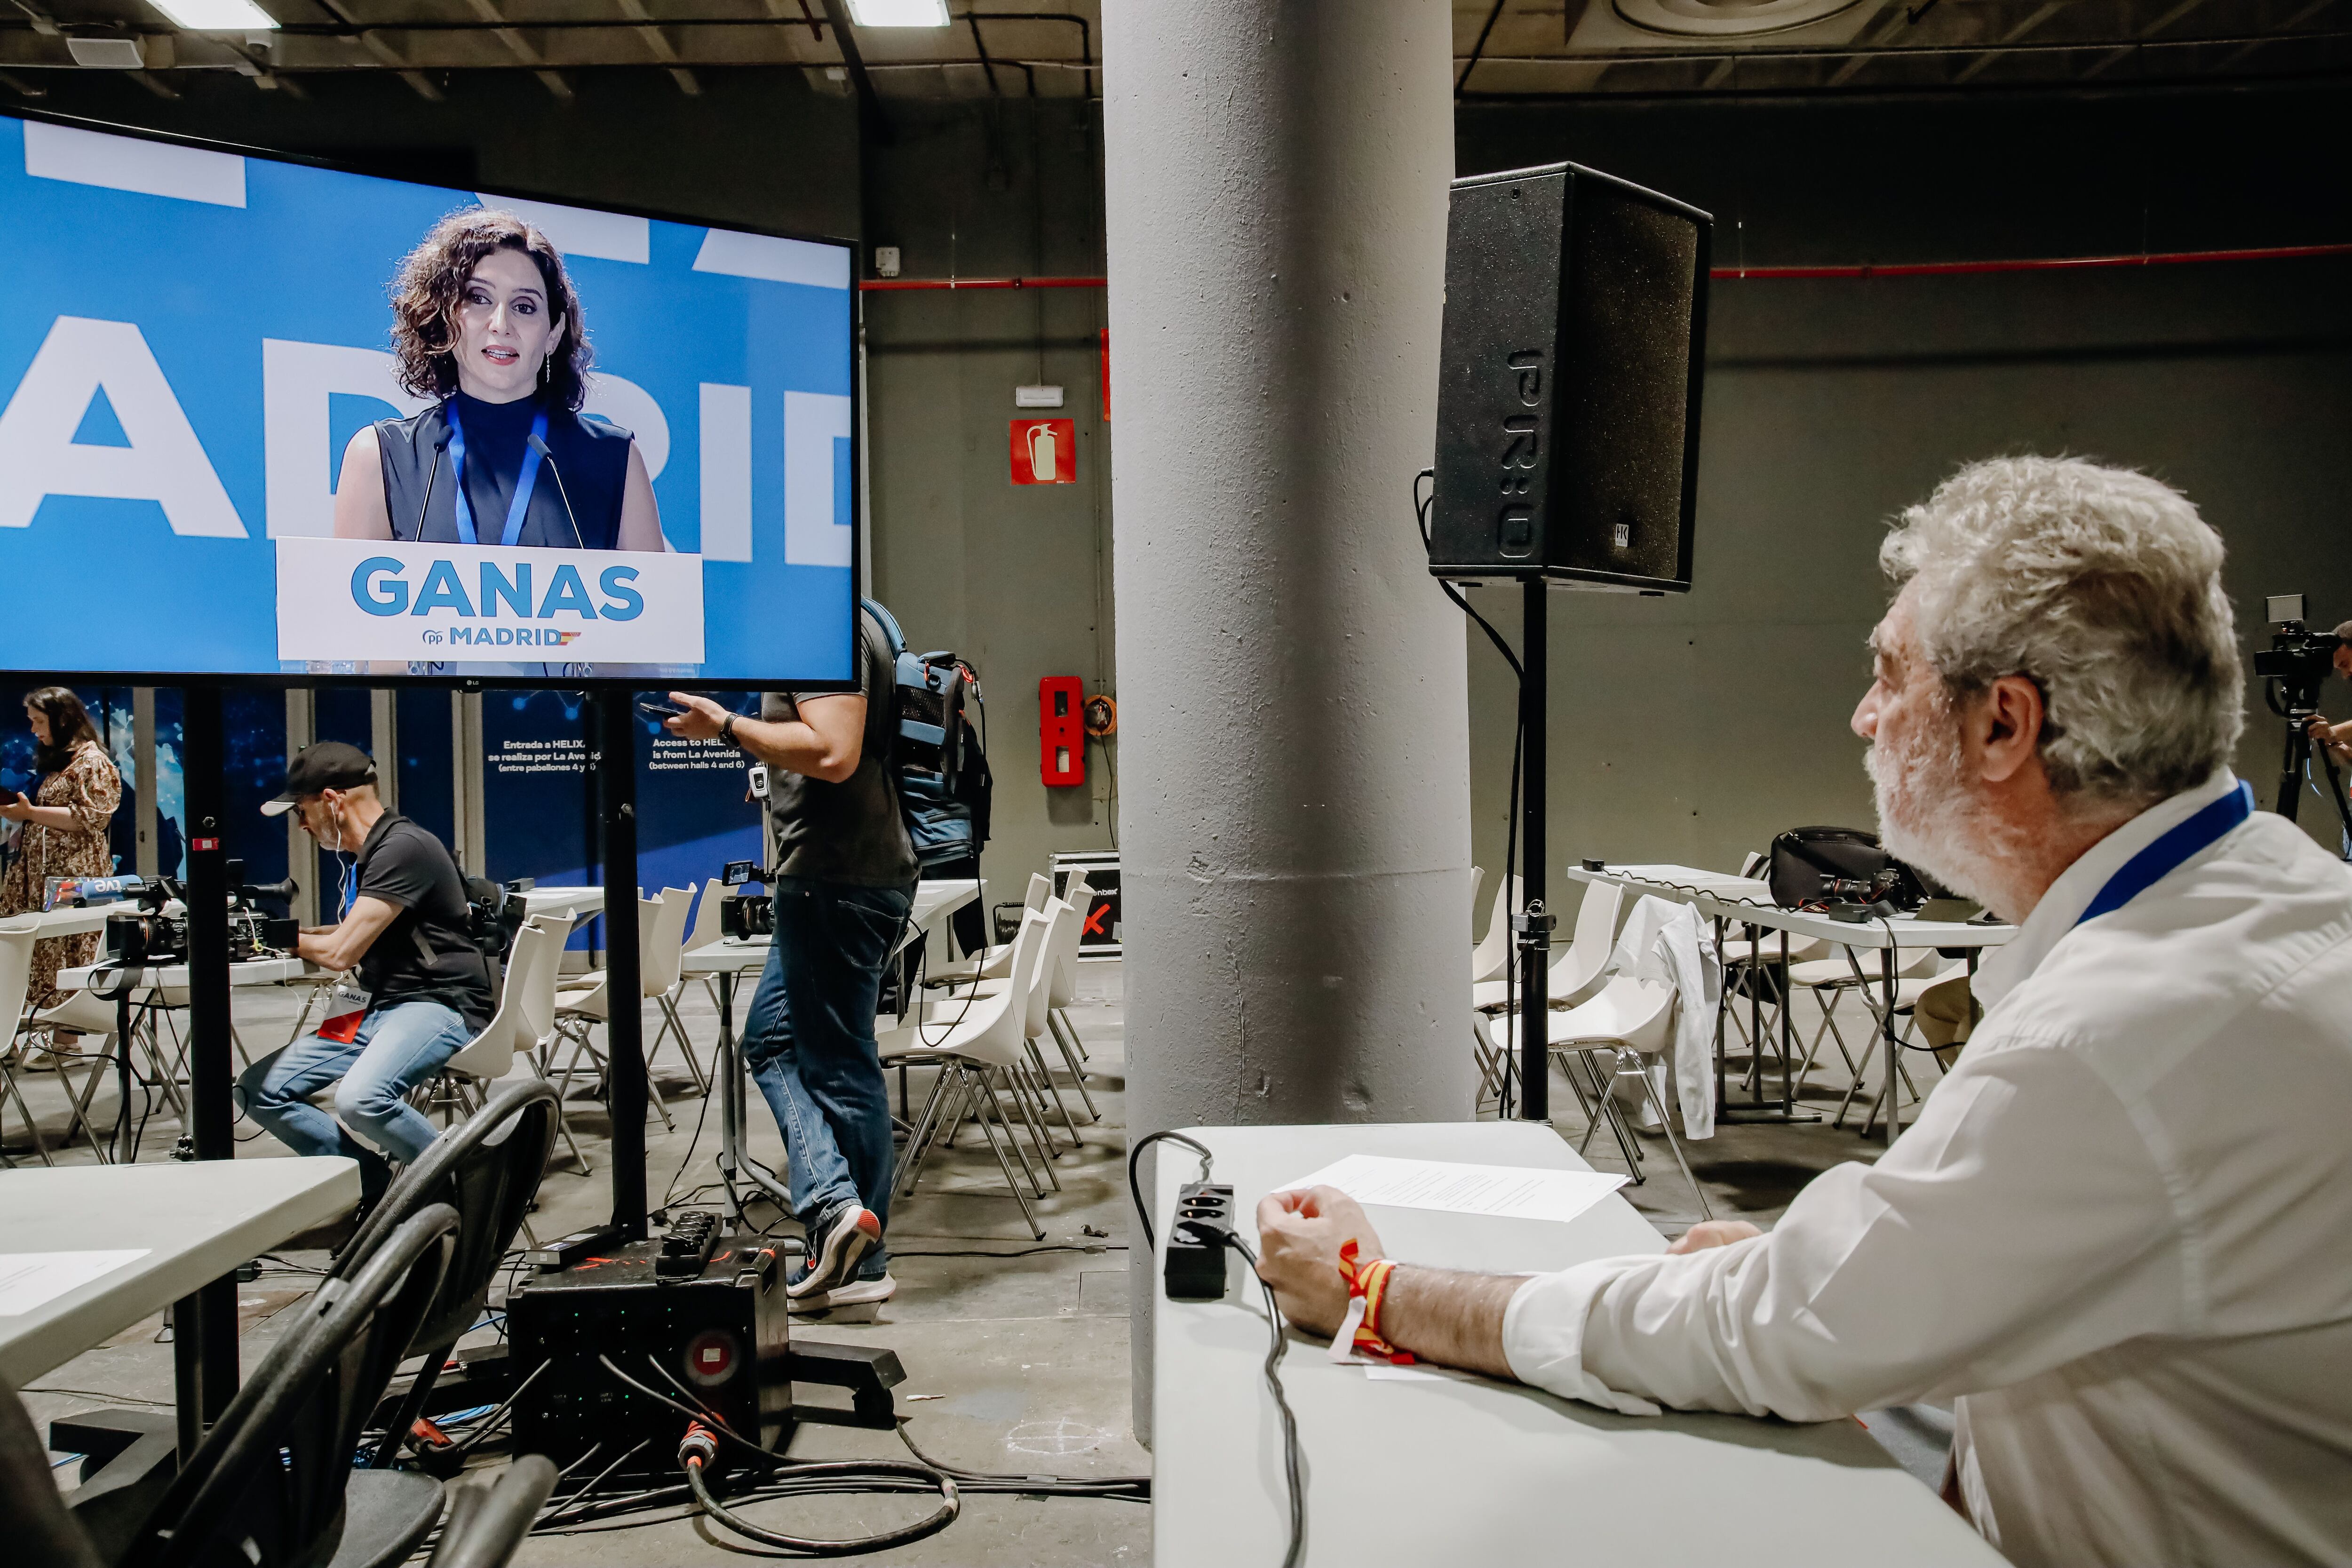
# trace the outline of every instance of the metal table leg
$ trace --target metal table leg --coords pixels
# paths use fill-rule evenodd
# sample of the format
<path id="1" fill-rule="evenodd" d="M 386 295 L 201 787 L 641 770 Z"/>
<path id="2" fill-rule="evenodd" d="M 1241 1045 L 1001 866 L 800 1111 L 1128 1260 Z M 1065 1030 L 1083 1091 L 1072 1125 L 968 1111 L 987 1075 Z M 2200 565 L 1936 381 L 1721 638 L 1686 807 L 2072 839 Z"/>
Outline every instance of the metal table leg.
<path id="1" fill-rule="evenodd" d="M 1896 999 L 1895 951 L 1892 945 L 1880 950 L 1883 990 L 1882 1033 L 1884 1037 L 1885 1059 L 1885 1077 L 1886 1109 L 1886 1139 L 1890 1149 L 1899 1132 L 1900 1043 L 1894 1026 Z"/>

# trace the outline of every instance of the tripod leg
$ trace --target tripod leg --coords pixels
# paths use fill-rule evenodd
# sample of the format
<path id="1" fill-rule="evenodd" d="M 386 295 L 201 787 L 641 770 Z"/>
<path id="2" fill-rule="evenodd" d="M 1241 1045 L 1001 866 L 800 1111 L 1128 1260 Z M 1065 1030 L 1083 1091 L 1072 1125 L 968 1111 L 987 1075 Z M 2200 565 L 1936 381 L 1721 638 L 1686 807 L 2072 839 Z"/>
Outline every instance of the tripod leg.
<path id="1" fill-rule="evenodd" d="M 2282 773 L 2274 802 L 2274 813 L 2291 821 L 2295 820 L 2303 780 L 2305 747 L 2308 745 L 2308 735 L 2290 718 L 2288 722 Z"/>
<path id="2" fill-rule="evenodd" d="M 2315 748 L 2328 782 L 2330 796 L 2343 828 L 2343 854 L 2352 859 L 2352 805 L 2347 805 L 2344 781 L 2331 753 L 2324 748 Z"/>

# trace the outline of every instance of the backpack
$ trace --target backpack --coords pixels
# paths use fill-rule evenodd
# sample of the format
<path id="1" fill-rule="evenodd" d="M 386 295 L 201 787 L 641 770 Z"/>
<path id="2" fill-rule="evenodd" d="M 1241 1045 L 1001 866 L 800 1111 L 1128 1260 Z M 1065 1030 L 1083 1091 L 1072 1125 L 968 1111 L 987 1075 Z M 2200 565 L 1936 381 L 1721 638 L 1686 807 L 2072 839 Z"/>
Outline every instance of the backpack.
<path id="1" fill-rule="evenodd" d="M 1776 836 L 1770 846 L 1767 876 L 1775 903 L 1781 908 L 1868 906 L 1888 905 L 1906 912 L 1917 910 L 1925 900 L 1944 891 L 1910 866 L 1888 855 L 1875 835 L 1861 829 L 1817 826 L 1791 829 Z"/>
<path id="2" fill-rule="evenodd" d="M 918 861 L 924 870 L 979 855 L 989 836 L 992 783 L 984 751 L 984 701 L 975 673 L 951 651 L 912 654 L 894 616 L 870 597 L 860 604 L 882 630 L 894 671 L 894 706 L 890 770 Z"/>

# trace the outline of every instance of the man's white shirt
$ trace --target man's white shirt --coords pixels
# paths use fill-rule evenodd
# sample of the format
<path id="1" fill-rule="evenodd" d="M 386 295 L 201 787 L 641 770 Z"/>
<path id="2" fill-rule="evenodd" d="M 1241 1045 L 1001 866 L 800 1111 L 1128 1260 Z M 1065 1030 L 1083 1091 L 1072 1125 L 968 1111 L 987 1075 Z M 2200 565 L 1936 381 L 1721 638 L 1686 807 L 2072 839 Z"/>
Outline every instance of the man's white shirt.
<path id="1" fill-rule="evenodd" d="M 1977 978 L 1987 1012 L 1957 1066 L 1876 1165 L 1843 1164 L 1810 1183 L 1769 1235 L 1685 1256 L 1603 1259 L 1533 1279 L 1512 1299 L 1503 1331 L 1507 1361 L 1523 1382 L 1633 1415 L 1665 1405 L 1818 1420 L 1929 1397 L 1957 1397 L 1958 1481 L 1978 1528 L 2019 1564 L 2352 1563 L 2352 875 L 2284 819 L 2260 812 L 2115 911 L 2076 923 L 2108 879 L 2135 854 L 2238 784 L 2227 773 L 2137 817 L 2076 860 Z"/>

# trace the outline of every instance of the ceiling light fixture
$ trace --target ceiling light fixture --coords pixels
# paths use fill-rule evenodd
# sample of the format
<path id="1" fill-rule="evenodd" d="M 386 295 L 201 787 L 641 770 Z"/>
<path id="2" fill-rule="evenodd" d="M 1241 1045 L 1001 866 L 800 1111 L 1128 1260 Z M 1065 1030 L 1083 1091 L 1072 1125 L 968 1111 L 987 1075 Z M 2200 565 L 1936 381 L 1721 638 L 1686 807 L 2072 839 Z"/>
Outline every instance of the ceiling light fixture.
<path id="1" fill-rule="evenodd" d="M 863 27 L 945 27 L 951 24 L 946 0 L 847 0 L 853 22 Z"/>
<path id="2" fill-rule="evenodd" d="M 156 8 L 178 27 L 191 31 L 215 32 L 256 32 L 278 30 L 279 23 L 250 0 L 151 0 Z"/>

